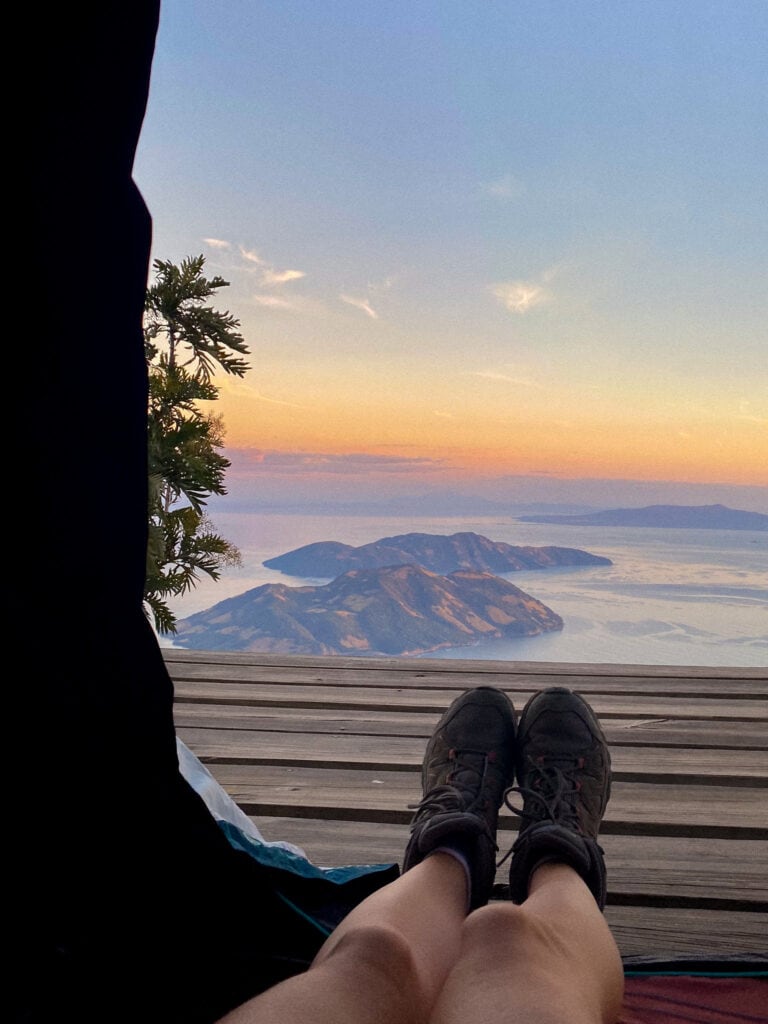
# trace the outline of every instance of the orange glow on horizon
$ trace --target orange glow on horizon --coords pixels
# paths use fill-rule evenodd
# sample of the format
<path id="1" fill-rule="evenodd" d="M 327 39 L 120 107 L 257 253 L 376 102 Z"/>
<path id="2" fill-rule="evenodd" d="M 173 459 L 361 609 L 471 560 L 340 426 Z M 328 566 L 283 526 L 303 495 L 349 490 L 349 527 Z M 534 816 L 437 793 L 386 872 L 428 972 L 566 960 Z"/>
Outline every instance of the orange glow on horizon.
<path id="1" fill-rule="evenodd" d="M 374 423 L 372 416 L 362 423 L 346 416 L 311 418 L 273 415 L 257 429 L 252 419 L 243 423 L 232 409 L 223 409 L 226 447 L 303 452 L 321 452 L 340 455 L 367 452 L 400 457 L 417 457 L 441 462 L 446 471 L 457 470 L 462 476 L 551 475 L 559 477 L 652 480 L 760 486 L 768 485 L 768 429 L 755 423 L 741 427 L 713 429 L 713 424 L 702 425 L 698 432 L 682 431 L 674 424 L 594 423 L 572 425 L 535 423 L 486 430 L 483 442 L 479 442 L 477 429 L 463 439 L 453 430 L 425 430 L 423 424 L 401 415 L 394 421 Z"/>

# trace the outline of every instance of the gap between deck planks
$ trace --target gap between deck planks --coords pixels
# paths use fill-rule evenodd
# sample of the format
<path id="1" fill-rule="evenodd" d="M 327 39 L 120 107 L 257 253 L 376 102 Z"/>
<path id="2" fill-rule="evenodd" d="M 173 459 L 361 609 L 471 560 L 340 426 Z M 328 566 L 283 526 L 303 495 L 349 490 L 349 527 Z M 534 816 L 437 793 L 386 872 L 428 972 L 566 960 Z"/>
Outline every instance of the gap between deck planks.
<path id="1" fill-rule="evenodd" d="M 421 794 L 419 773 L 379 772 L 359 770 L 220 763 L 209 768 L 221 785 L 248 814 L 259 816 L 324 817 L 357 821 L 408 822 L 412 816 L 409 806 L 417 802 Z M 736 801 L 732 787 L 687 785 L 682 793 L 679 785 L 615 782 L 603 826 L 603 832 L 643 835 L 682 835 L 755 839 L 768 839 L 765 790 L 739 788 Z M 503 809 L 499 824 L 500 829 L 517 827 L 516 817 Z"/>
<path id="2" fill-rule="evenodd" d="M 425 744 L 439 717 L 438 712 L 389 712 L 380 710 L 332 709 L 277 706 L 273 707 L 190 703 L 181 699 L 177 701 L 174 710 L 177 725 L 186 728 L 218 728 L 233 731 L 253 731 L 393 737 L 420 737 Z M 614 718 L 602 722 L 609 744 L 682 749 L 715 748 L 722 750 L 768 750 L 768 729 L 763 723 L 736 721 L 727 723 L 702 720 L 657 718 L 653 719 Z"/>
<path id="3" fill-rule="evenodd" d="M 608 835 L 601 838 L 608 867 L 609 892 L 612 897 L 643 899 L 649 896 L 669 906 L 738 903 L 741 910 L 768 905 L 768 879 L 764 867 L 768 854 L 768 841 L 707 839 Z M 267 841 L 287 841 L 301 848 L 315 864 L 336 868 L 351 863 L 401 863 L 409 831 L 408 825 L 352 822 L 278 817 L 253 820 Z M 509 866 L 508 861 L 497 870 L 496 883 L 506 883 Z M 498 858 L 506 852 L 514 837 L 503 835 Z M 704 860 L 707 865 L 706 873 L 700 870 Z"/>
<path id="4" fill-rule="evenodd" d="M 336 708 L 367 710 L 442 712 L 458 694 L 453 690 L 391 689 L 358 687 L 350 688 L 325 685 L 301 686 L 254 682 L 237 683 L 184 680 L 175 683 L 176 699 L 191 703 L 233 704 L 247 706 L 284 706 L 325 709 Z M 615 717 L 660 718 L 697 718 L 709 721 L 758 721 L 768 723 L 768 700 L 723 699 L 646 695 L 633 698 L 617 694 L 589 695 L 589 702 L 601 719 Z M 535 690 L 512 692 L 503 687 L 519 710 Z"/>
<path id="5" fill-rule="evenodd" d="M 376 736 L 316 733 L 308 728 L 304 733 L 185 727 L 177 714 L 177 732 L 205 763 L 232 763 L 301 765 L 309 767 L 366 768 L 396 771 L 420 771 L 426 741 L 420 737 Z M 684 750 L 666 747 L 655 751 L 651 759 L 645 747 L 625 746 L 615 746 L 612 751 L 613 778 L 622 781 L 692 782 L 737 786 L 768 787 L 768 751 L 704 749 Z"/>
<path id="6" fill-rule="evenodd" d="M 549 685 L 564 685 L 591 694 L 618 693 L 629 696 L 647 696 L 650 692 L 662 695 L 751 699 L 766 697 L 765 680 L 758 677 L 747 679 L 632 677 L 597 677 L 573 674 L 546 678 L 534 674 L 509 671 L 491 674 L 469 670 L 461 674 L 442 672 L 398 672 L 368 668 L 363 673 L 347 669 L 309 670 L 214 664 L 193 664 L 168 662 L 170 673 L 179 681 L 245 683 L 257 681 L 302 687 L 315 685 L 375 688 L 407 688 L 460 690 L 479 685 L 493 685 L 510 691 L 537 690 Z"/>

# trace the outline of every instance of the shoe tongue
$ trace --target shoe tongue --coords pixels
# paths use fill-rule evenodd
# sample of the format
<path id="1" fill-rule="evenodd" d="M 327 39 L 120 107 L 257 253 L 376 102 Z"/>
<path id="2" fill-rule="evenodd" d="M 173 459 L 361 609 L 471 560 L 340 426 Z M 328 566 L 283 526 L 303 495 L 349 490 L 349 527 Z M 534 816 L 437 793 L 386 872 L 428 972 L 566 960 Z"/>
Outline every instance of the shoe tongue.
<path id="1" fill-rule="evenodd" d="M 451 775 L 452 783 L 461 787 L 476 788 L 480 777 L 484 770 L 486 757 L 482 754 L 457 751 L 456 763 Z"/>

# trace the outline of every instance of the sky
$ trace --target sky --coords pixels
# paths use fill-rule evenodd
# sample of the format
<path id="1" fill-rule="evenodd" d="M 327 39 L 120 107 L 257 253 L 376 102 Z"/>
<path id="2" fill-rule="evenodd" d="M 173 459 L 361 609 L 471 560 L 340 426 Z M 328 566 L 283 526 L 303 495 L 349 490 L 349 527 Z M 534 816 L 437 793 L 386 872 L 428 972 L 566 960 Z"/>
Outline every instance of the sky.
<path id="1" fill-rule="evenodd" d="M 148 105 L 134 173 L 155 224 L 152 258 L 175 261 L 203 253 L 206 273 L 229 281 L 215 303 L 238 317 L 252 363 L 245 379 L 216 378 L 234 479 L 303 496 L 412 493 L 458 488 L 503 497 L 515 481 L 520 499 L 639 505 L 647 498 L 768 510 L 768 4 L 763 0 L 509 0 L 505 2 L 296 0 L 164 0 Z"/>

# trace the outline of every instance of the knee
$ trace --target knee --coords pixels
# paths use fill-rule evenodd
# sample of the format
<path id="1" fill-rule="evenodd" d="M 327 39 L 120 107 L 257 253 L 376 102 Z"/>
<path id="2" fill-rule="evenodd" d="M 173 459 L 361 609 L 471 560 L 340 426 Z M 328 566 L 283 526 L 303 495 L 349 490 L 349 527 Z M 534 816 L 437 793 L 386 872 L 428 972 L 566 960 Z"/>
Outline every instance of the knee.
<path id="1" fill-rule="evenodd" d="M 553 1006 L 572 1007 L 572 1013 L 553 1014 L 552 1019 L 615 1020 L 618 1016 L 623 990 L 623 972 L 620 956 L 606 924 L 601 923 L 598 935 L 584 927 L 575 930 L 570 924 L 564 927 L 562 916 L 544 918 L 527 910 L 525 906 L 502 902 L 479 909 L 466 918 L 462 935 L 462 958 L 471 976 L 479 976 L 480 971 L 488 978 L 501 978 L 503 987 L 511 977 L 525 981 L 531 989 L 548 992 Z"/>
<path id="2" fill-rule="evenodd" d="M 503 970 L 505 958 L 513 958 L 517 964 L 526 955 L 537 958 L 546 951 L 560 953 L 560 937 L 556 926 L 527 913 L 523 907 L 507 902 L 500 902 L 481 908 L 468 916 L 463 926 L 462 943 L 464 950 L 471 950 L 478 958 L 497 965 Z"/>
<path id="3" fill-rule="evenodd" d="M 388 977 L 398 977 L 410 971 L 415 962 L 410 946 L 398 930 L 390 926 L 382 924 L 365 924 L 349 930 L 339 944 L 339 950 L 344 944 L 354 949 L 355 958 L 359 964 L 363 964 L 383 973 Z"/>
<path id="4" fill-rule="evenodd" d="M 364 924 L 347 930 L 324 957 L 326 964 L 333 960 L 339 969 L 348 970 L 354 975 L 356 984 L 364 987 L 369 1005 L 378 1002 L 388 1010 L 383 1016 L 388 1017 L 394 1007 L 400 1007 L 398 1019 L 406 1021 L 421 1019 L 420 1009 L 427 1003 L 414 950 L 398 930 L 387 925 Z"/>
<path id="5" fill-rule="evenodd" d="M 490 904 L 470 914 L 464 922 L 462 936 L 463 946 L 481 951 L 492 948 L 497 950 L 508 945 L 517 945 L 519 939 L 527 930 L 526 916 L 519 906 L 505 902 Z"/>

